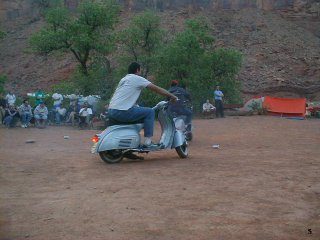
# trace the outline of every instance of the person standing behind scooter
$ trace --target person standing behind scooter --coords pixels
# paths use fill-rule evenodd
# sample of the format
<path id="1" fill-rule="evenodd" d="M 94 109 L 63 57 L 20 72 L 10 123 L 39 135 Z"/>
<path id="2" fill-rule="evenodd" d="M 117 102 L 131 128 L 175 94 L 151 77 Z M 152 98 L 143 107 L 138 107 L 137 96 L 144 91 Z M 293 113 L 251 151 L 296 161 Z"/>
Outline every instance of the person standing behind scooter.
<path id="1" fill-rule="evenodd" d="M 170 104 L 169 108 L 170 110 L 171 111 L 179 115 L 183 115 L 186 116 L 186 121 L 187 131 L 191 131 L 192 121 L 192 112 L 190 109 L 186 108 L 185 103 L 187 101 L 191 101 L 191 97 L 189 93 L 183 88 L 178 86 L 178 80 L 172 80 L 171 82 L 171 86 L 169 90 L 169 92 L 175 95 L 179 100 L 174 103 Z"/>
<path id="2" fill-rule="evenodd" d="M 152 83 L 146 79 L 140 76 L 141 72 L 140 64 L 136 62 L 132 62 L 128 68 L 128 73 L 125 77 L 121 79 L 114 93 L 109 105 L 109 118 L 119 122 L 127 123 L 140 122 L 144 122 L 144 146 L 148 148 L 155 146 L 152 142 L 153 133 L 154 127 L 155 113 L 152 108 L 144 107 L 140 107 L 136 105 L 136 103 L 140 95 L 143 88 L 148 88 L 148 89 L 161 95 L 169 97 L 171 100 L 176 101 L 177 97 L 166 90 Z"/>
<path id="3" fill-rule="evenodd" d="M 224 95 L 222 91 L 220 89 L 220 85 L 219 87 L 217 84 L 216 89 L 214 92 L 214 96 L 216 111 L 216 116 L 218 119 L 219 115 L 223 118 L 224 118 L 224 112 L 223 99 Z"/>

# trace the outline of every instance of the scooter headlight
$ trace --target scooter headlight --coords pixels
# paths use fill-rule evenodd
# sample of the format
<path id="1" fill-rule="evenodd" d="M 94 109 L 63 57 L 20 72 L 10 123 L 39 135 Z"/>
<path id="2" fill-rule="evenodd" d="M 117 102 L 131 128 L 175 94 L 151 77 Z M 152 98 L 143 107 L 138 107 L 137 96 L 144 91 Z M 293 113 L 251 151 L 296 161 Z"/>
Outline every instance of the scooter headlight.
<path id="1" fill-rule="evenodd" d="M 95 136 L 91 137 L 92 142 L 97 143 L 99 140 L 99 136 L 97 135 L 93 135 Z"/>

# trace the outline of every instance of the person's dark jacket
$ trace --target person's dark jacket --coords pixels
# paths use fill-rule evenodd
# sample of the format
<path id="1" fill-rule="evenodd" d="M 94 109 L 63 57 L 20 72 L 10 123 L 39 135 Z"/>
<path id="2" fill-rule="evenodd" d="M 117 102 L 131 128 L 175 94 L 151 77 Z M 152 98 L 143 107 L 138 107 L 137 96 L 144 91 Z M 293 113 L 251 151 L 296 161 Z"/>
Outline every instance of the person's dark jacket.
<path id="1" fill-rule="evenodd" d="M 186 101 L 191 101 L 191 97 L 190 95 L 184 88 L 176 86 L 171 86 L 169 90 L 168 91 L 173 94 L 180 99 L 174 104 L 180 105 L 184 105 Z"/>
<path id="2" fill-rule="evenodd" d="M 18 113 L 17 109 L 11 109 L 7 108 L 5 111 L 5 115 L 4 118 L 8 116 L 10 116 L 19 118 L 20 116 L 19 115 L 19 111 Z"/>

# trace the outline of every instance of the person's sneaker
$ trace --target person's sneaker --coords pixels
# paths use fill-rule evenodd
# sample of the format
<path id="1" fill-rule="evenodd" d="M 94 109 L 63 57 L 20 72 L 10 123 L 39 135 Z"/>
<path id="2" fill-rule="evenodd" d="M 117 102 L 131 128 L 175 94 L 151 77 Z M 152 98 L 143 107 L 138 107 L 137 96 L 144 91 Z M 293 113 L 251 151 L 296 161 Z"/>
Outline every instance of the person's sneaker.
<path id="1" fill-rule="evenodd" d="M 24 124 L 21 125 L 22 128 L 26 128 L 27 126 Z"/>
<path id="2" fill-rule="evenodd" d="M 158 148 L 162 145 L 159 144 L 156 144 L 152 142 L 151 143 L 147 145 L 148 144 L 144 144 L 143 143 L 142 148 L 147 149 L 153 149 Z"/>

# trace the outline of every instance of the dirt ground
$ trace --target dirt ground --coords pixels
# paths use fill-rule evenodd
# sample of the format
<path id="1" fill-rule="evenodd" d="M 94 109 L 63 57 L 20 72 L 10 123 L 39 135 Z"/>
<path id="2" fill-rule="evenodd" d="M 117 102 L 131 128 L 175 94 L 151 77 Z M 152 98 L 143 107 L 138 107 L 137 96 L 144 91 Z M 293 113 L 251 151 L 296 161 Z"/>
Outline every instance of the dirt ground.
<path id="1" fill-rule="evenodd" d="M 98 130 L 79 130 L 75 128 L 50 126 L 46 129 L 6 129 L 0 126 L 0 240 L 32 239 L 39 240 L 55 239 L 72 240 L 92 239 L 133 240 L 157 240 L 242 239 L 246 240 L 267 239 L 285 240 L 320 239 L 320 119 L 294 120 L 282 119 L 265 116 L 254 116 L 250 117 L 228 117 L 224 119 L 194 120 L 194 140 L 190 145 L 190 158 L 180 160 L 174 150 L 150 153 L 141 161 L 123 161 L 119 164 L 111 165 L 105 163 L 96 155 L 90 153 L 90 138 Z M 212 144 L 220 144 L 220 149 L 213 149 Z M 24 143 L 28 139 L 34 139 L 36 143 Z M 71 137 L 64 140 L 65 134 Z"/>

